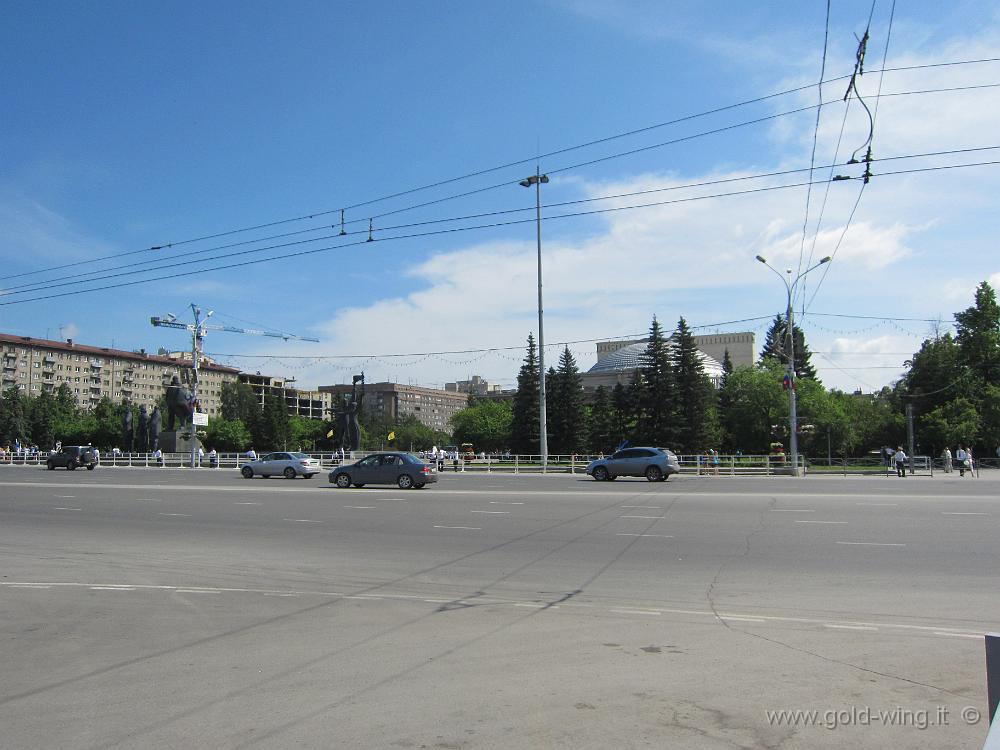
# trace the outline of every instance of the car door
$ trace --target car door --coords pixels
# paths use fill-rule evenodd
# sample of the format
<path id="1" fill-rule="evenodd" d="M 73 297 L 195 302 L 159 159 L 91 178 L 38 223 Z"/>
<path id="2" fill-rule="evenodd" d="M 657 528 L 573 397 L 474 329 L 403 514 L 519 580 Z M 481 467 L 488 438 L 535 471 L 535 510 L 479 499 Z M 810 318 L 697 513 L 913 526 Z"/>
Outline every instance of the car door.
<path id="1" fill-rule="evenodd" d="M 372 455 L 365 458 L 355 464 L 354 467 L 349 467 L 349 472 L 352 478 L 352 482 L 361 484 L 370 483 L 377 481 L 377 468 L 381 457 L 377 455 Z"/>
<path id="2" fill-rule="evenodd" d="M 388 454 L 382 456 L 377 470 L 378 476 L 377 483 L 388 484 L 395 484 L 399 473 L 399 456 Z"/>
<path id="3" fill-rule="evenodd" d="M 635 456 L 635 451 L 632 449 L 624 449 L 614 453 L 609 462 L 609 470 L 612 474 L 617 476 L 624 475 L 629 475 L 634 472 Z"/>

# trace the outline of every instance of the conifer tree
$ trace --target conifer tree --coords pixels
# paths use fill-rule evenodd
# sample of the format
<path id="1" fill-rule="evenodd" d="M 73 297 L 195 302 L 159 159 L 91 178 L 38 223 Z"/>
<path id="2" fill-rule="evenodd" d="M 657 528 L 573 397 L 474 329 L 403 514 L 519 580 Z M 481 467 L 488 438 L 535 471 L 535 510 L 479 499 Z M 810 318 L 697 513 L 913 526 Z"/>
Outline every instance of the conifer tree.
<path id="1" fill-rule="evenodd" d="M 539 366 L 535 341 L 532 334 L 528 335 L 527 352 L 517 378 L 518 386 L 513 405 L 511 447 L 516 453 L 527 454 L 539 454 Z"/>
<path id="2" fill-rule="evenodd" d="M 637 373 L 634 383 L 627 388 L 620 383 L 616 384 L 611 395 L 612 422 L 611 443 L 611 449 L 614 449 L 624 441 L 631 439 L 636 419 L 636 393 L 638 389 L 636 381 L 641 378 Z"/>
<path id="3" fill-rule="evenodd" d="M 666 446 L 674 436 L 672 421 L 675 404 L 675 381 L 671 358 L 671 347 L 654 315 L 650 329 L 649 337 L 637 374 L 637 440 L 645 445 Z"/>
<path id="4" fill-rule="evenodd" d="M 557 454 L 569 454 L 583 451 L 585 440 L 585 427 L 582 382 L 575 359 L 567 346 L 560 356 L 558 370 L 553 372 L 551 380 L 551 390 L 547 392 L 547 409 L 548 431 L 551 437 L 550 451 Z"/>
<path id="5" fill-rule="evenodd" d="M 602 385 L 595 389 L 593 402 L 590 409 L 590 416 L 588 424 L 589 432 L 588 446 L 590 451 L 594 453 L 602 452 L 607 453 L 612 451 L 617 444 L 615 438 L 614 415 L 608 390 Z"/>
<path id="6" fill-rule="evenodd" d="M 675 413 L 676 429 L 674 433 L 678 448 L 688 453 L 698 452 L 710 447 L 707 443 L 710 435 L 709 427 L 713 417 L 710 413 L 713 388 L 706 374 L 694 338 L 685 320 L 682 316 L 678 323 L 672 354 L 672 360 L 677 408 Z"/>
<path id="7" fill-rule="evenodd" d="M 768 358 L 775 359 L 787 368 L 787 319 L 781 315 L 776 315 L 766 335 L 760 358 L 761 363 Z M 795 372 L 796 378 L 809 378 L 818 381 L 817 373 L 811 363 L 811 353 L 805 341 L 803 332 L 797 325 L 793 325 Z"/>

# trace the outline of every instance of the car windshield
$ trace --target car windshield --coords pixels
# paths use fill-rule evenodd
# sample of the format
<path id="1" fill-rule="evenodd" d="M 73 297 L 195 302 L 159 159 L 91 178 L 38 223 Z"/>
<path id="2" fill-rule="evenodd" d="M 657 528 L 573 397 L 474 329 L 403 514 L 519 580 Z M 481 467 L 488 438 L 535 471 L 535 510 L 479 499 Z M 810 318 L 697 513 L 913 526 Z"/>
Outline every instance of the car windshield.
<path id="1" fill-rule="evenodd" d="M 307 454 L 299 452 L 294 452 L 289 454 L 292 458 L 299 459 L 306 459 L 310 457 Z"/>

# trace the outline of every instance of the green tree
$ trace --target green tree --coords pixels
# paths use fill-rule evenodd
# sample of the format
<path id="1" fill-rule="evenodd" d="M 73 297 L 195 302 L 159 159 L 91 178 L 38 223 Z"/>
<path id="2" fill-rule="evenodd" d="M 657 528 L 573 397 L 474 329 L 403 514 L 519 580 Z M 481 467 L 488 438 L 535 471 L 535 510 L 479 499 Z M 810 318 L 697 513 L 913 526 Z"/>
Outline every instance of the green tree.
<path id="1" fill-rule="evenodd" d="M 25 406 L 25 398 L 17 387 L 9 387 L 0 397 L 0 443 L 13 446 L 16 441 L 28 441 L 28 424 Z"/>
<path id="2" fill-rule="evenodd" d="M 527 352 L 517 378 L 517 392 L 513 401 L 510 446 L 516 453 L 527 454 L 538 454 L 540 450 L 539 441 L 539 366 L 535 341 L 532 334 L 529 334 L 527 342 Z"/>
<path id="3" fill-rule="evenodd" d="M 48 391 L 44 391 L 30 401 L 29 416 L 31 440 L 43 450 L 53 447 L 56 439 L 55 425 L 56 421 L 56 405 L 54 396 Z"/>
<path id="4" fill-rule="evenodd" d="M 120 406 L 114 404 L 108 397 L 104 396 L 99 401 L 90 415 L 89 423 L 90 431 L 88 438 L 89 442 L 103 451 L 108 451 L 113 447 L 120 444 L 121 438 L 121 432 L 122 412 Z"/>
<path id="5" fill-rule="evenodd" d="M 493 451 L 501 451 L 512 445 L 513 410 L 511 403 L 484 399 L 469 407 L 458 412 L 451 418 L 454 440 L 458 443 L 468 442 L 473 444 L 476 450 Z"/>
<path id="6" fill-rule="evenodd" d="M 581 452 L 585 449 L 586 436 L 585 413 L 582 380 L 575 360 L 567 345 L 560 357 L 558 370 L 553 374 L 551 388 L 547 396 L 547 411 L 548 431 L 551 437 L 550 451 L 556 454 L 568 454 Z"/>
<path id="7" fill-rule="evenodd" d="M 784 436 L 787 444 L 788 398 L 781 384 L 784 367 L 773 359 L 767 359 L 764 363 L 750 367 L 737 367 L 727 380 L 725 390 L 729 405 L 722 419 L 729 450 L 758 454 L 769 453 L 769 444 L 776 435 Z"/>
<path id="8" fill-rule="evenodd" d="M 210 419 L 206 432 L 205 444 L 208 449 L 214 448 L 218 451 L 227 452 L 243 452 L 251 446 L 252 440 L 251 433 L 240 419 L 228 420 L 221 418 Z"/>
<path id="9" fill-rule="evenodd" d="M 786 367 L 788 362 L 787 349 L 788 344 L 787 329 L 787 317 L 780 315 L 776 315 L 766 335 L 760 358 L 761 363 L 765 359 L 774 359 Z M 793 328 L 795 371 L 796 378 L 803 378 L 818 379 L 815 369 L 811 363 L 811 353 L 806 343 L 804 334 L 798 326 L 793 324 Z"/>
<path id="10" fill-rule="evenodd" d="M 924 417 L 924 434 L 923 443 L 935 451 L 942 450 L 944 446 L 952 446 L 960 443 L 967 445 L 974 443 L 979 435 L 979 415 L 975 404 L 968 399 L 960 397 L 938 407 Z"/>
<path id="11" fill-rule="evenodd" d="M 317 450 L 317 443 L 323 439 L 326 431 L 324 422 L 292 414 L 289 419 L 289 445 L 298 450 L 312 452 Z"/>
<path id="12" fill-rule="evenodd" d="M 642 376 L 637 372 L 631 385 L 627 388 L 620 383 L 616 384 L 611 393 L 612 427 L 612 450 L 626 440 L 630 440 L 634 434 L 636 421 L 638 391 L 640 387 L 638 383 Z"/>
<path id="13" fill-rule="evenodd" d="M 265 396 L 263 411 L 261 415 L 259 431 L 253 437 L 265 450 L 287 450 L 291 435 L 290 420 L 284 400 L 274 394 L 269 394 Z"/>
<path id="14" fill-rule="evenodd" d="M 654 315 L 651 323 L 648 342 L 635 378 L 637 402 L 637 415 L 636 440 L 646 445 L 661 446 L 669 445 L 678 434 L 672 422 L 675 417 L 676 397 L 676 384 L 670 344 L 664 336 L 658 321 Z"/>
<path id="15" fill-rule="evenodd" d="M 260 403 L 249 385 L 241 382 L 224 382 L 220 390 L 221 418 L 231 421 L 240 419 L 253 435 L 257 433 L 262 411 Z"/>
<path id="16" fill-rule="evenodd" d="M 975 302 L 973 306 L 955 315 L 956 323 L 956 338 L 960 352 L 962 362 L 973 374 L 977 386 L 1000 385 L 1000 305 L 998 305 L 995 292 L 988 282 L 983 281 L 975 291 Z"/>
<path id="17" fill-rule="evenodd" d="M 591 405 L 588 424 L 589 432 L 588 444 L 590 451 L 594 453 L 603 452 L 607 453 L 613 451 L 618 442 L 615 438 L 614 416 L 610 397 L 607 389 L 602 385 L 595 389 L 593 401 Z"/>
<path id="18" fill-rule="evenodd" d="M 714 443 L 717 436 L 712 433 L 715 422 L 712 406 L 714 391 L 711 382 L 705 374 L 699 351 L 685 319 L 681 317 L 678 323 L 672 355 L 672 365 L 674 373 L 676 409 L 675 414 L 676 425 L 674 431 L 677 446 L 682 452 L 690 453 L 702 451 Z"/>

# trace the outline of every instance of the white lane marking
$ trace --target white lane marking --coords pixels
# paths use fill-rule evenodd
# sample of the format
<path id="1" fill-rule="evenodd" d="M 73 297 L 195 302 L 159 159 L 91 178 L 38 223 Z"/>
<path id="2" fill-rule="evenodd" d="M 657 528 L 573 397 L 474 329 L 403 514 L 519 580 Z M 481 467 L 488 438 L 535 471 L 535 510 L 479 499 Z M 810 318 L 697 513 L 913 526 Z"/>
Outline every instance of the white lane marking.
<path id="1" fill-rule="evenodd" d="M 890 503 L 868 502 L 859 502 L 854 504 L 858 506 L 886 507 L 898 507 L 899 503 Z"/>
<path id="2" fill-rule="evenodd" d="M 802 513 L 812 513 L 816 511 L 813 509 L 770 509 L 770 512 L 779 512 Z"/>
<path id="3" fill-rule="evenodd" d="M 651 610 L 623 609 L 612 608 L 610 611 L 617 614 L 627 614 L 650 615 L 661 615 L 663 612 Z"/>
<path id="4" fill-rule="evenodd" d="M 524 502 L 517 502 L 497 501 L 489 501 L 489 504 L 515 505 L 524 505 Z"/>
<path id="5" fill-rule="evenodd" d="M 162 516 L 179 517 L 190 517 L 190 514 L 180 513 L 161 513 L 163 512 L 157 514 Z"/>
<path id="6" fill-rule="evenodd" d="M 470 510 L 471 513 L 487 514 L 506 515 L 511 513 L 507 511 L 495 511 L 475 510 Z"/>
<path id="7" fill-rule="evenodd" d="M 836 541 L 837 544 L 845 545 L 868 546 L 877 546 L 900 547 L 905 547 L 906 543 L 885 543 L 863 542 L 858 542 Z"/>
<path id="8" fill-rule="evenodd" d="M 675 538 L 671 535 L 653 534 L 627 533 L 619 533 L 615 535 L 621 536 L 640 537 L 672 538 Z"/>
<path id="9" fill-rule="evenodd" d="M 139 502 L 159 502 L 163 501 L 161 499 L 151 498 L 137 498 L 136 501 Z"/>
<path id="10" fill-rule="evenodd" d="M 67 495 L 56 495 L 53 497 L 57 498 L 62 499 L 75 499 L 75 496 Z"/>
<path id="11" fill-rule="evenodd" d="M 661 519 L 665 516 L 655 516 L 633 515 L 622 515 L 621 518 L 626 518 L 649 519 Z"/>
<path id="12" fill-rule="evenodd" d="M 860 631 L 877 631 L 878 627 L 868 626 L 835 624 L 827 623 L 823 623 L 823 626 L 827 628 Z"/>
<path id="13" fill-rule="evenodd" d="M 373 509 L 376 507 L 374 506 L 342 506 L 346 509 Z"/>
<path id="14" fill-rule="evenodd" d="M 482 530 L 481 527 L 454 526 L 435 525 L 433 528 L 448 529 L 454 529 L 477 530 Z"/>
<path id="15" fill-rule="evenodd" d="M 740 617 L 728 616 L 720 615 L 721 619 L 728 621 L 750 622 L 759 623 L 765 623 L 766 621 L 760 618 L 748 617 Z"/>
<path id="16" fill-rule="evenodd" d="M 985 636 L 980 635 L 961 633 L 938 631 L 933 631 L 933 635 L 952 637 L 971 638 L 979 640 Z"/>
<path id="17" fill-rule="evenodd" d="M 422 602 L 443 604 L 451 602 L 455 600 L 445 599 L 423 599 Z"/>
<path id="18" fill-rule="evenodd" d="M 622 505 L 621 508 L 634 509 L 658 509 L 662 510 L 662 506 L 652 506 L 630 505 Z"/>
<path id="19" fill-rule="evenodd" d="M 89 588 L 92 590 L 123 591 L 135 591 L 135 587 L 125 586 L 90 586 Z"/>
<path id="20" fill-rule="evenodd" d="M 989 516 L 991 513 L 981 512 L 942 512 L 941 515 L 951 515 L 974 516 Z"/>
<path id="21" fill-rule="evenodd" d="M 18 583 L 8 584 L 13 588 L 19 588 L 42 589 L 48 589 L 52 587 L 47 584 Z"/>
<path id="22" fill-rule="evenodd" d="M 324 523 L 324 521 L 320 520 L 305 519 L 301 519 L 283 518 L 282 521 L 301 523 Z"/>
<path id="23" fill-rule="evenodd" d="M 345 599 L 351 599 L 374 600 L 381 600 L 384 598 L 382 596 L 374 595 L 346 595 L 342 597 Z"/>
<path id="24" fill-rule="evenodd" d="M 53 510 L 68 511 L 82 511 L 82 508 L 59 507 L 53 507 Z"/>
<path id="25" fill-rule="evenodd" d="M 256 505 L 260 505 L 263 503 L 257 502 L 237 502 L 234 504 L 239 505 L 252 506 Z"/>
<path id="26" fill-rule="evenodd" d="M 174 590 L 174 593 L 204 594 L 216 594 L 223 593 L 219 590 L 211 589 L 189 589 L 179 588 Z"/>
<path id="27" fill-rule="evenodd" d="M 803 524 L 847 524 L 847 521 L 827 521 L 805 520 L 796 520 L 793 522 Z"/>

